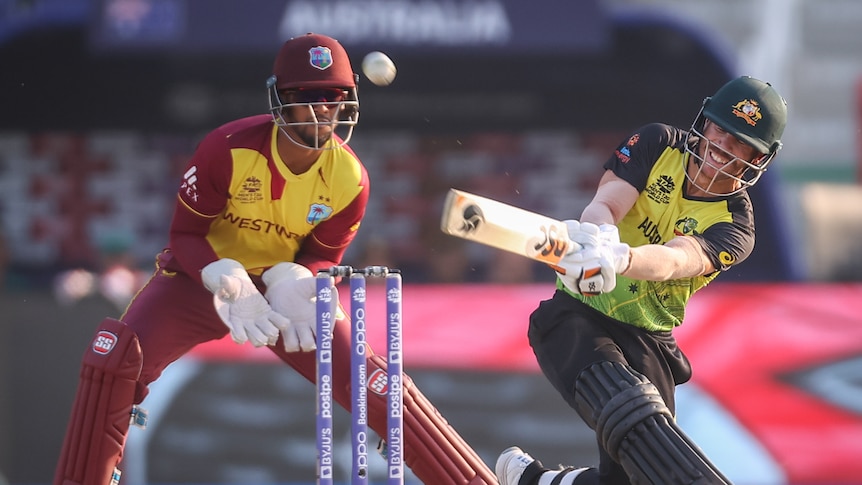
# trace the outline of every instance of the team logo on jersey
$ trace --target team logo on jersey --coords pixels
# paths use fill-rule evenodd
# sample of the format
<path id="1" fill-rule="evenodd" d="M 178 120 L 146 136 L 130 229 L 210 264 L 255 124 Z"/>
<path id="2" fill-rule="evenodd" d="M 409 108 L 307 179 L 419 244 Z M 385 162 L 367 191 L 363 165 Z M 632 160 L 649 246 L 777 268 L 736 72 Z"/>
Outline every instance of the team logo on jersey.
<path id="1" fill-rule="evenodd" d="M 762 115 L 758 104 L 756 101 L 745 99 L 733 105 L 733 114 L 742 119 L 748 124 L 755 127 L 757 123 L 762 117 Z"/>
<path id="2" fill-rule="evenodd" d="M 696 219 L 689 217 L 685 217 L 676 221 L 674 231 L 675 235 L 695 235 L 699 233 L 696 230 L 698 223 Z"/>
<path id="3" fill-rule="evenodd" d="M 328 218 L 333 212 L 333 208 L 329 206 L 322 204 L 316 203 L 311 205 L 308 213 L 306 219 L 308 224 L 315 225 L 324 220 Z"/>
<path id="4" fill-rule="evenodd" d="M 317 69 L 324 70 L 330 67 L 333 62 L 331 51 L 328 47 L 321 46 L 311 47 L 309 51 L 310 59 L 310 64 Z"/>
<path id="5" fill-rule="evenodd" d="M 107 355 L 113 350 L 117 342 L 118 338 L 114 333 L 104 330 L 100 330 L 97 334 L 92 343 L 92 348 L 95 353 L 102 355 Z"/>
<path id="6" fill-rule="evenodd" d="M 241 203 L 251 203 L 263 200 L 262 185 L 261 180 L 254 176 L 250 176 L 241 185 L 239 193 L 235 195 L 235 200 Z"/>
<path id="7" fill-rule="evenodd" d="M 650 199 L 661 204 L 670 204 L 670 195 L 675 189 L 675 183 L 672 177 L 668 175 L 660 175 L 658 178 L 646 187 L 645 192 Z"/>

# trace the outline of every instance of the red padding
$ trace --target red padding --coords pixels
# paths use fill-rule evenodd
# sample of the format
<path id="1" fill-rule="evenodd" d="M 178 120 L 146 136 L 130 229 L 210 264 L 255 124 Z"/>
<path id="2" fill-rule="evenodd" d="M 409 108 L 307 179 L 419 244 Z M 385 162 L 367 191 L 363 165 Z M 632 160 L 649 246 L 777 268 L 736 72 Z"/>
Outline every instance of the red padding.
<path id="1" fill-rule="evenodd" d="M 409 376 L 404 375 L 404 410 L 403 415 L 405 438 L 404 460 L 418 479 L 427 484 L 478 485 L 484 484 L 494 485 L 498 483 L 493 473 L 475 452 L 420 391 Z M 369 390 L 368 395 L 369 426 L 381 436 L 386 436 L 386 397 Z M 372 355 L 368 360 L 368 375 L 372 374 L 374 369 L 387 369 L 385 358 L 379 355 Z"/>
<path id="2" fill-rule="evenodd" d="M 121 460 L 130 421 L 130 415 L 135 394 L 136 383 L 141 371 L 143 358 L 137 335 L 122 322 L 108 318 L 100 324 L 90 345 L 86 350 L 83 358 L 79 384 L 54 480 L 54 485 L 108 485 L 115 468 Z"/>

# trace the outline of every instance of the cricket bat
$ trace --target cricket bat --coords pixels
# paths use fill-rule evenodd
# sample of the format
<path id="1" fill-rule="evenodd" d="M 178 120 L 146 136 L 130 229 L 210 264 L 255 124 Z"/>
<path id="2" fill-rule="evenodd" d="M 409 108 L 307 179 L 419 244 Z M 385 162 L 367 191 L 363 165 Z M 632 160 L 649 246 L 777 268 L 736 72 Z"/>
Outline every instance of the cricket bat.
<path id="1" fill-rule="evenodd" d="M 569 239 L 566 224 L 558 220 L 491 199 L 455 189 L 450 189 L 446 197 L 441 220 L 441 229 L 444 233 L 520 255 L 555 266 L 566 253 L 579 246 Z"/>

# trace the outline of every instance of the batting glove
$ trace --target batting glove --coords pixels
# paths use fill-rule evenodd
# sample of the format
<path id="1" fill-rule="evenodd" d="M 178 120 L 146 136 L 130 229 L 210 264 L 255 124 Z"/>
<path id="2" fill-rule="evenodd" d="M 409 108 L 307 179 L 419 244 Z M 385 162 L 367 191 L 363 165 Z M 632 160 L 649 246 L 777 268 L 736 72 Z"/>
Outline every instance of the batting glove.
<path id="1" fill-rule="evenodd" d="M 621 274 L 628 270 L 631 262 L 630 247 L 626 244 L 621 242 L 618 227 L 612 224 L 605 224 L 597 225 L 590 223 L 573 220 L 564 221 L 567 227 L 570 239 L 585 248 L 594 248 L 598 249 L 602 257 L 613 269 L 616 274 Z"/>
<path id="2" fill-rule="evenodd" d="M 308 268 L 292 262 L 285 262 L 277 264 L 262 274 L 262 278 L 267 287 L 265 295 L 274 310 L 286 318 L 288 324 L 281 329 L 284 347 L 287 352 L 311 351 L 316 349 L 316 279 Z M 337 302 L 338 296 L 337 289 L 333 287 L 333 297 Z"/>
<path id="3" fill-rule="evenodd" d="M 616 275 L 627 270 L 630 263 L 630 246 L 620 242 L 618 229 L 615 225 L 605 224 L 600 226 L 590 223 L 584 223 L 574 220 L 566 220 L 569 237 L 580 246 L 561 259 L 554 268 L 563 284 L 572 292 L 589 296 L 593 296 L 613 290 L 616 285 Z"/>
<path id="4" fill-rule="evenodd" d="M 280 328 L 288 324 L 285 318 L 274 311 L 263 296 L 257 289 L 244 268 L 239 262 L 228 258 L 223 258 L 205 266 L 201 273 L 204 284 L 214 295 L 214 304 L 217 314 L 229 329 L 231 337 L 238 345 L 249 341 L 256 347 L 273 344 L 277 341 Z"/>
<path id="5" fill-rule="evenodd" d="M 580 222 L 576 220 L 568 220 L 563 221 L 566 225 L 570 239 L 584 247 L 596 247 L 602 244 L 620 244 L 619 232 L 617 226 L 612 224 L 604 224 L 598 225 L 587 222 Z"/>
<path id="6" fill-rule="evenodd" d="M 612 290 L 616 285 L 616 275 L 608 261 L 604 260 L 600 251 L 596 248 L 584 247 L 567 255 L 559 261 L 555 267 L 558 278 L 571 292 L 588 296 L 595 296 Z"/>

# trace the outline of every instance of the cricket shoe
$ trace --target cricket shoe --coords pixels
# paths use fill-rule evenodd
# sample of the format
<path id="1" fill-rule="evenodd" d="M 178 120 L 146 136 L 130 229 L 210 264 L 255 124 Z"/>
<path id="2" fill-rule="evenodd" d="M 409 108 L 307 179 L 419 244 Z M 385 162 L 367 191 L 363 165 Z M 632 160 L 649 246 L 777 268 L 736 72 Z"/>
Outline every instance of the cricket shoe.
<path id="1" fill-rule="evenodd" d="M 503 451 L 496 462 L 495 473 L 501 485 L 571 485 L 577 476 L 589 468 L 561 467 L 555 471 L 543 467 L 541 463 L 517 447 L 513 446 Z"/>
<path id="2" fill-rule="evenodd" d="M 515 445 L 503 451 L 498 458 L 495 467 L 495 473 L 501 485 L 527 485 L 536 477 L 542 474 L 545 470 L 540 462 L 535 459 Z"/>

